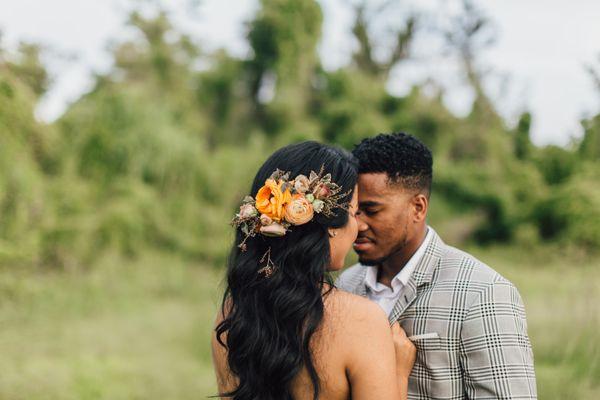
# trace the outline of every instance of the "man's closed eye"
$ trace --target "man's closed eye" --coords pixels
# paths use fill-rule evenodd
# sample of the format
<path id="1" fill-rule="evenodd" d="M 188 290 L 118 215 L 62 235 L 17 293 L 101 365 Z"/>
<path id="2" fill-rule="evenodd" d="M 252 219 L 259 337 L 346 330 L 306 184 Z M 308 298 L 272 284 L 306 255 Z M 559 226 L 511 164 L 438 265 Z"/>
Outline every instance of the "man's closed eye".
<path id="1" fill-rule="evenodd" d="M 363 210 L 358 213 L 363 213 L 367 216 L 373 216 L 377 214 L 378 212 L 378 210 L 374 210 L 366 209 L 368 210 Z"/>

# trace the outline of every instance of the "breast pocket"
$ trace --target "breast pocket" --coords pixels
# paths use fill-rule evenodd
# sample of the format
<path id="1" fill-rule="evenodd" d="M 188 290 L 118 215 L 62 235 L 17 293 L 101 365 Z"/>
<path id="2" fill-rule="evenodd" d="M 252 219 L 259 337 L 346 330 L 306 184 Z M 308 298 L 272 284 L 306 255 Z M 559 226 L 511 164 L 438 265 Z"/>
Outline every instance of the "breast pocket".
<path id="1" fill-rule="evenodd" d="M 441 346 L 440 338 L 437 332 L 433 332 L 431 333 L 427 333 L 412 335 L 408 338 L 415 344 L 417 351 L 424 351 L 439 350 Z"/>

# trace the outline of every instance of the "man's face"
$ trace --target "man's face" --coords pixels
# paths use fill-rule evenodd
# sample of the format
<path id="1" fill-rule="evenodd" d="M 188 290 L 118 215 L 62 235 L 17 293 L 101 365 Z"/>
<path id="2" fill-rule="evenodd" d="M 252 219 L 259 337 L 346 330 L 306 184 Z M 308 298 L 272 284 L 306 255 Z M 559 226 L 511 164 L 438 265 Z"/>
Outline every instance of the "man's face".
<path id="1" fill-rule="evenodd" d="M 360 173 L 358 182 L 359 186 L 359 211 L 357 215 L 359 231 L 353 248 L 359 256 L 359 261 L 364 265 L 379 265 L 392 255 L 402 252 L 411 238 L 415 236 L 415 226 L 413 217 L 415 210 L 413 200 L 416 192 L 404 188 L 398 184 L 389 184 L 387 173 Z"/>

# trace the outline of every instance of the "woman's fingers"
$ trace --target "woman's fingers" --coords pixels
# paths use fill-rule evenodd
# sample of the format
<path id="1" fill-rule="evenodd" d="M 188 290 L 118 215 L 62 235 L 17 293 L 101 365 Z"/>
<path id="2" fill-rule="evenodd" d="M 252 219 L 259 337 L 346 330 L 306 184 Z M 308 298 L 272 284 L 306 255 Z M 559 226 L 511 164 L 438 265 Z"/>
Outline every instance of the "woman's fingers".
<path id="1" fill-rule="evenodd" d="M 402 349 L 409 349 L 409 351 L 415 348 L 414 344 L 409 340 L 404 330 L 403 330 L 398 322 L 394 322 L 391 327 L 393 339 L 395 345 L 397 350 Z"/>
<path id="2" fill-rule="evenodd" d="M 395 322 L 391 327 L 396 357 L 397 366 L 399 375 L 407 377 L 410 373 L 416 358 L 416 347 L 408 338 L 405 332 L 401 327 L 399 323 Z"/>
<path id="3" fill-rule="evenodd" d="M 401 327 L 398 321 L 397 321 L 392 324 L 392 332 L 393 336 L 401 338 L 405 338 L 406 337 L 406 333 L 405 332 Z"/>

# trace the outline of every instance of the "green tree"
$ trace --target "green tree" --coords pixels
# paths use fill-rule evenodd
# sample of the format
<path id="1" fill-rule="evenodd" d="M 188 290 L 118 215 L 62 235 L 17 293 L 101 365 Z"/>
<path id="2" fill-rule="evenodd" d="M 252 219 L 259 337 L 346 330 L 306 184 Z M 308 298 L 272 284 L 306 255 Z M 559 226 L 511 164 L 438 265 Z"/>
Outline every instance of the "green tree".
<path id="1" fill-rule="evenodd" d="M 388 12 L 393 4 L 393 2 L 387 1 L 377 6 L 369 6 L 369 2 L 363 1 L 355 5 L 355 20 L 352 28 L 352 32 L 359 45 L 358 49 L 353 53 L 353 63 L 359 70 L 367 74 L 385 81 L 389 78 L 389 74 L 393 67 L 410 57 L 411 45 L 416 35 L 418 23 L 418 18 L 416 14 L 411 15 L 405 20 L 400 28 L 396 28 L 393 34 L 394 40 L 389 50 L 389 54 L 385 60 L 379 60 L 374 57 L 374 45 L 376 42 L 370 33 L 370 29 L 379 22 L 379 16 Z"/>
<path id="2" fill-rule="evenodd" d="M 578 150 L 579 154 L 583 159 L 598 162 L 600 162 L 600 113 L 593 118 L 583 121 L 584 133 L 583 139 L 581 141 Z"/>
<path id="3" fill-rule="evenodd" d="M 311 97 L 312 83 L 319 65 L 316 47 L 321 34 L 322 12 L 315 0 L 260 0 L 261 7 L 256 17 L 250 24 L 248 39 L 254 54 L 248 62 L 248 68 L 250 79 L 250 91 L 255 109 L 254 111 L 259 124 L 266 132 L 272 135 L 288 132 L 315 129 L 307 126 L 305 117 Z"/>
<path id="4" fill-rule="evenodd" d="M 525 160 L 530 158 L 532 149 L 532 145 L 530 137 L 531 120 L 532 116 L 529 112 L 524 112 L 520 117 L 516 128 L 514 132 L 514 152 L 517 159 L 521 160 Z"/>

